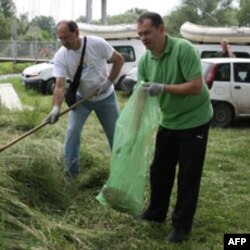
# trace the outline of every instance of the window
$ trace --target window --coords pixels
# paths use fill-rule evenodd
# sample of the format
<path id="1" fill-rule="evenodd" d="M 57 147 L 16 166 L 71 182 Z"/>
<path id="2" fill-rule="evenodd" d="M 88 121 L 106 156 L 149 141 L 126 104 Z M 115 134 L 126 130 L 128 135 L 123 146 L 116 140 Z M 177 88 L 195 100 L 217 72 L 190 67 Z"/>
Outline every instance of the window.
<path id="1" fill-rule="evenodd" d="M 217 70 L 215 77 L 215 80 L 218 81 L 230 81 L 230 64 L 228 63 L 222 63 L 224 64 L 219 64 Z"/>
<path id="2" fill-rule="evenodd" d="M 136 58 L 135 59 L 135 54 L 134 50 L 132 46 L 113 46 L 123 57 L 125 62 L 134 62 Z"/>
<path id="3" fill-rule="evenodd" d="M 201 58 L 208 58 L 215 57 L 215 53 L 216 55 L 217 51 L 202 51 L 201 56 Z"/>
<path id="4" fill-rule="evenodd" d="M 201 58 L 212 58 L 217 57 L 216 54 L 217 53 L 220 51 L 202 51 L 201 54 Z M 242 52 L 234 51 L 233 52 L 237 58 L 250 58 L 250 54 L 246 52 Z"/>
<path id="5" fill-rule="evenodd" d="M 250 63 L 234 63 L 234 78 L 236 82 L 246 82 L 250 83 Z"/>
<path id="6" fill-rule="evenodd" d="M 236 52 L 238 51 L 234 52 L 235 56 L 239 58 L 250 58 L 250 54 L 246 52 Z"/>

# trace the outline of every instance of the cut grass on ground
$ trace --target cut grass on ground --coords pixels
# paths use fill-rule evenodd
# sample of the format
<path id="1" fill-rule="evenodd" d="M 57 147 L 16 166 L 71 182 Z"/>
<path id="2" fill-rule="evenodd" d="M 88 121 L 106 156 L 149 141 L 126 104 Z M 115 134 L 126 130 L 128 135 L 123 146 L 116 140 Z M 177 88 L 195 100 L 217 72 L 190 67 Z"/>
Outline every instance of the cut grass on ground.
<path id="1" fill-rule="evenodd" d="M 145 250 L 157 249 L 180 250 L 223 250 L 223 237 L 225 233 L 250 233 L 250 216 L 249 212 L 250 202 L 249 192 L 250 188 L 249 150 L 250 146 L 250 121 L 235 123 L 230 129 L 211 129 L 198 206 L 192 233 L 189 241 L 182 244 L 168 244 L 164 239 L 171 226 L 170 219 L 176 197 L 176 188 L 174 191 L 167 221 L 161 225 L 147 223 L 104 206 L 97 202 L 95 198 L 108 177 L 109 173 L 110 151 L 105 137 L 96 117 L 92 114 L 88 121 L 82 134 L 81 155 L 81 174 L 79 178 L 73 181 L 65 180 L 62 173 L 63 167 L 63 145 L 67 114 L 56 124 L 47 126 L 0 153 L 0 246 L 0 250 L 19 249 L 38 249 L 69 250 L 73 249 L 116 250 L 140 249 Z M 10 79 L 24 104 L 35 108 L 25 113 L 13 112 L 0 107 L 0 136 L 2 145 L 15 138 L 32 127 L 40 123 L 51 109 L 51 97 L 25 90 L 18 79 Z M 119 92 L 118 97 L 121 109 L 128 98 Z M 145 206 L 148 198 L 148 185 L 145 196 Z"/>

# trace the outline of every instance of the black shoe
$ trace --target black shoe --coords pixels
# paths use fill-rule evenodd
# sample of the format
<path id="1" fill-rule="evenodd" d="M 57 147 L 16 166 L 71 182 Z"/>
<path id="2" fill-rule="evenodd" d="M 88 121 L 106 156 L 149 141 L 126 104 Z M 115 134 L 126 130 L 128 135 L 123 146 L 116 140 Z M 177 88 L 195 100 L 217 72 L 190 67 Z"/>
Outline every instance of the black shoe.
<path id="1" fill-rule="evenodd" d="M 155 215 L 153 212 L 149 211 L 145 211 L 144 213 L 139 216 L 140 219 L 150 221 L 159 223 L 163 223 L 165 220 L 166 219 Z"/>
<path id="2" fill-rule="evenodd" d="M 182 229 L 174 228 L 167 236 L 166 240 L 170 242 L 179 243 L 183 242 L 184 241 L 188 240 L 189 235 L 189 231 L 188 233 L 187 231 Z"/>

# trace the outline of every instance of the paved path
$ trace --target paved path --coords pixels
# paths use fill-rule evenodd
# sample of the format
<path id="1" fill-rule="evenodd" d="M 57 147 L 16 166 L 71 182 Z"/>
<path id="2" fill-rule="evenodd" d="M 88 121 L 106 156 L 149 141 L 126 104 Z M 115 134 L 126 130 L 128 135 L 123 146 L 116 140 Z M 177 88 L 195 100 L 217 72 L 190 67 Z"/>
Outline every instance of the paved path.
<path id="1" fill-rule="evenodd" d="M 20 77 L 23 75 L 20 73 L 16 74 L 12 74 L 0 75 L 0 80 L 4 80 L 12 77 Z"/>

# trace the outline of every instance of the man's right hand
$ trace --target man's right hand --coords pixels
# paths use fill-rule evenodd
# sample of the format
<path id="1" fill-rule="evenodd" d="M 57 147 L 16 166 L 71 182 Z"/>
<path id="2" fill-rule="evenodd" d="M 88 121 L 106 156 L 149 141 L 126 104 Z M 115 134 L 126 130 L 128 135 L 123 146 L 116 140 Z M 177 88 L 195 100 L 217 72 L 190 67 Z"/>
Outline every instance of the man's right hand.
<path id="1" fill-rule="evenodd" d="M 108 79 L 107 79 L 101 83 L 97 91 L 97 96 L 101 95 L 107 92 L 110 87 L 113 83 Z"/>
<path id="2" fill-rule="evenodd" d="M 56 105 L 55 105 L 52 110 L 49 114 L 45 121 L 51 123 L 49 124 L 53 124 L 57 122 L 59 118 L 60 112 L 60 107 Z"/>
<path id="3" fill-rule="evenodd" d="M 150 82 L 148 82 L 141 85 L 142 90 L 143 90 L 149 94 L 150 96 L 154 96 L 164 93 L 164 84 L 160 83 Z"/>

